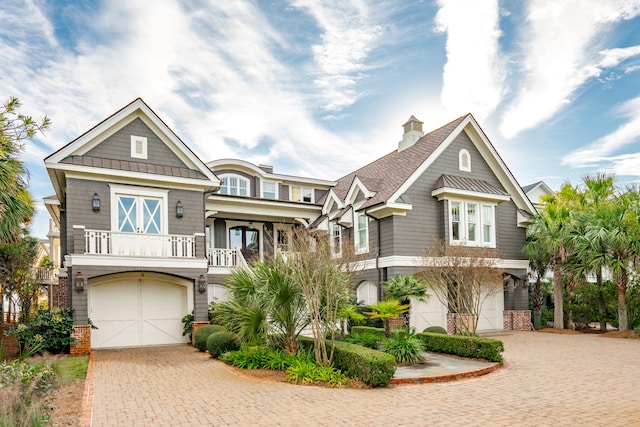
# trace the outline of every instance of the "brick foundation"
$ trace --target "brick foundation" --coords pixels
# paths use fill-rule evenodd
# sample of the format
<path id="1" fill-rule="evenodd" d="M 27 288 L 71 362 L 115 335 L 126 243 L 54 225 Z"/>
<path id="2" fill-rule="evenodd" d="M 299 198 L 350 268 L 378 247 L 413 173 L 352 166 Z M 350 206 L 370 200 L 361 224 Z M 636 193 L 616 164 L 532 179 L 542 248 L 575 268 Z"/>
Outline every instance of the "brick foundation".
<path id="1" fill-rule="evenodd" d="M 89 354 L 91 349 L 91 329 L 90 325 L 74 325 L 71 335 L 75 340 L 75 343 L 70 346 L 70 354 L 74 355 Z"/>
<path id="2" fill-rule="evenodd" d="M 503 326 L 505 330 L 527 331 L 531 330 L 531 310 L 505 310 L 503 313 Z"/>
<path id="3" fill-rule="evenodd" d="M 194 321 L 193 323 L 192 321 L 192 329 L 191 344 L 192 346 L 195 345 L 194 336 L 195 338 L 195 332 L 199 329 L 204 326 L 209 325 L 209 322 L 198 322 Z"/>
<path id="4" fill-rule="evenodd" d="M 471 330 L 472 321 L 474 317 L 468 314 L 447 313 L 447 330 L 448 334 L 454 334 L 467 330 Z"/>

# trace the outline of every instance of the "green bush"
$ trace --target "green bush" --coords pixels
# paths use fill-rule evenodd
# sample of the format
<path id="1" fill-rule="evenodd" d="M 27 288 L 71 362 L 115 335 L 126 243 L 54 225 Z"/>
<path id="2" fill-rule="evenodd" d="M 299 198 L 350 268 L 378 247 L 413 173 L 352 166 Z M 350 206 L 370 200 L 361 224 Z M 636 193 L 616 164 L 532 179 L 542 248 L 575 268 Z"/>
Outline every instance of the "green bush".
<path id="1" fill-rule="evenodd" d="M 206 346 L 211 357 L 216 358 L 228 351 L 235 351 L 239 349 L 240 345 L 236 334 L 224 330 L 210 334 L 206 341 Z"/>
<path id="2" fill-rule="evenodd" d="M 200 328 L 195 332 L 194 337 L 194 345 L 199 351 L 204 352 L 207 348 L 207 338 L 213 333 L 217 332 L 226 331 L 225 327 L 218 325 L 207 325 Z"/>
<path id="3" fill-rule="evenodd" d="M 183 330 L 182 335 L 184 336 L 188 335 L 191 336 L 194 318 L 193 314 L 187 314 L 181 318 L 181 322 L 183 325 Z"/>
<path id="4" fill-rule="evenodd" d="M 396 363 L 393 356 L 380 351 L 345 342 L 335 342 L 334 367 L 341 370 L 345 374 L 350 377 L 357 379 L 370 386 L 375 387 L 386 387 L 394 374 L 396 367 Z M 300 338 L 301 345 L 305 348 L 312 349 L 314 344 L 313 339 L 305 337 Z"/>
<path id="5" fill-rule="evenodd" d="M 0 426 L 34 426 L 45 425 L 49 420 L 49 414 L 52 408 L 46 403 L 47 396 L 54 388 L 56 384 L 56 374 L 52 368 L 35 364 L 14 361 L 9 363 L 0 363 Z"/>
<path id="6" fill-rule="evenodd" d="M 362 333 L 352 333 L 346 336 L 343 341 L 354 344 L 361 345 L 361 346 L 374 349 L 377 348 L 378 342 L 384 338 L 379 335 L 368 332 L 364 332 Z"/>
<path id="7" fill-rule="evenodd" d="M 220 356 L 220 360 L 226 363 L 242 369 L 254 369 L 285 370 L 295 360 L 296 356 L 286 354 L 281 350 L 277 350 L 267 346 L 242 346 L 238 351 L 228 351 Z"/>
<path id="8" fill-rule="evenodd" d="M 73 328 L 73 308 L 55 308 L 52 310 L 39 310 L 30 323 L 26 324 L 19 324 L 8 329 L 5 333 L 6 336 L 15 335 L 20 347 L 21 354 L 25 353 L 30 353 L 34 354 L 42 350 L 57 354 L 67 351 L 70 345 L 74 343 L 71 333 Z"/>
<path id="9" fill-rule="evenodd" d="M 422 359 L 425 345 L 422 340 L 417 337 L 415 333 L 411 332 L 397 331 L 391 337 L 384 340 L 382 346 L 381 351 L 392 355 L 397 363 L 414 363 Z"/>
<path id="10" fill-rule="evenodd" d="M 286 377 L 288 381 L 294 383 L 311 384 L 320 382 L 335 386 L 342 386 L 347 383 L 348 378 L 338 370 L 329 366 L 318 366 L 315 362 L 304 359 L 297 359 L 286 369 Z"/>
<path id="11" fill-rule="evenodd" d="M 432 326 L 423 330 L 423 333 L 432 333 L 443 334 L 447 335 L 448 334 L 447 330 L 442 327 L 438 326 Z"/>
<path id="12" fill-rule="evenodd" d="M 492 339 L 471 336 L 453 335 L 446 335 L 431 333 L 420 333 L 415 335 L 424 342 L 426 350 L 439 353 L 452 354 L 464 357 L 479 358 L 495 362 L 504 363 L 501 354 L 504 350 L 504 346 L 501 341 Z"/>
<path id="13" fill-rule="evenodd" d="M 353 326 L 351 330 L 351 334 L 360 334 L 367 333 L 374 334 L 378 336 L 383 337 L 385 336 L 385 332 L 384 328 L 380 328 L 365 326 Z"/>

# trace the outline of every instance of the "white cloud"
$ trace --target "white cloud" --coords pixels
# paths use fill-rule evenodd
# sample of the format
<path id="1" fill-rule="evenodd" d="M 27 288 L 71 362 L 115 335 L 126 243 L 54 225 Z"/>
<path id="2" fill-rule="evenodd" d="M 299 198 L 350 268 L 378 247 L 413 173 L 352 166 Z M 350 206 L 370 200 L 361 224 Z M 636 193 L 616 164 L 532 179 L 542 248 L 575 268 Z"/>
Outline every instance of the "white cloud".
<path id="1" fill-rule="evenodd" d="M 640 96 L 627 102 L 618 108 L 618 114 L 626 119 L 625 123 L 609 134 L 593 142 L 586 147 L 571 152 L 562 159 L 562 164 L 574 167 L 581 167 L 604 168 L 621 175 L 640 175 L 639 153 L 619 155 L 613 155 L 618 151 L 630 145 L 640 141 Z"/>
<path id="2" fill-rule="evenodd" d="M 458 115 L 470 112 L 481 122 L 493 111 L 502 99 L 504 78 L 502 62 L 500 58 L 499 41 L 501 34 L 499 27 L 499 9 L 497 0 L 469 0 L 465 1 L 455 0 L 438 0 L 439 9 L 436 18 L 436 30 L 447 34 L 446 48 L 447 60 L 443 74 L 443 86 L 441 96 L 442 103 L 449 111 Z"/>
<path id="3" fill-rule="evenodd" d="M 357 89 L 357 83 L 363 73 L 369 68 L 366 62 L 369 52 L 374 49 L 382 32 L 381 27 L 375 20 L 369 10 L 369 3 L 357 0 L 337 0 L 318 2 L 311 0 L 293 0 L 293 6 L 308 13 L 314 18 L 322 33 L 321 42 L 312 46 L 313 55 L 318 68 L 314 82 L 318 92 L 323 99 L 324 109 L 332 112 L 339 111 L 357 101 L 360 95 Z"/>
<path id="4" fill-rule="evenodd" d="M 622 60 L 638 53 L 634 48 L 621 51 L 601 49 L 609 30 L 618 22 L 640 15 L 640 1 L 613 0 L 604 2 L 599 0 L 575 0 L 559 2 L 555 0 L 534 0 L 529 5 L 526 24 L 521 35 L 521 50 L 525 56 L 523 66 L 524 80 L 513 102 L 503 115 L 500 128 L 503 135 L 510 138 L 549 119 L 565 105 L 569 103 L 575 91 L 589 79 L 599 75 L 604 67 L 611 67 L 616 65 Z M 603 58 L 596 54 L 601 50 Z"/>

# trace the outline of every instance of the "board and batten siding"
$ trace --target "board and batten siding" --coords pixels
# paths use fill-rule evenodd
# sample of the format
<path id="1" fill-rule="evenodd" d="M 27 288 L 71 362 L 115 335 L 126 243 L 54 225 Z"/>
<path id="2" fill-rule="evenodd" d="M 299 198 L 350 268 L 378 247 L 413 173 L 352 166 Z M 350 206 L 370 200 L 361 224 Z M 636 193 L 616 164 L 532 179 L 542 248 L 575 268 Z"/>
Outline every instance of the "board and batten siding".
<path id="1" fill-rule="evenodd" d="M 144 163 L 183 168 L 188 168 L 182 161 L 140 118 L 137 118 L 107 138 L 95 147 L 84 154 L 86 156 Z M 138 136 L 147 137 L 147 159 L 135 158 L 131 158 L 131 135 Z"/>
<path id="2" fill-rule="evenodd" d="M 503 186 L 464 131 L 463 131 L 413 184 L 405 194 L 414 209 L 407 211 L 406 216 L 393 216 L 393 226 L 391 231 L 383 229 L 385 245 L 390 238 L 393 242 L 391 255 L 385 251 L 385 255 L 416 256 L 422 255 L 427 247 L 435 244 L 439 240 L 448 238 L 448 202 L 444 200 L 439 202 L 431 193 L 436 182 L 442 174 L 447 174 L 485 181 L 504 191 Z M 516 218 L 516 207 L 512 201 L 500 203 L 496 210 L 496 238 L 497 248 L 505 259 L 524 259 L 521 249 L 525 236 L 525 229 L 517 227 Z M 471 155 L 471 172 L 459 171 L 458 154 L 461 149 L 466 149 Z"/>

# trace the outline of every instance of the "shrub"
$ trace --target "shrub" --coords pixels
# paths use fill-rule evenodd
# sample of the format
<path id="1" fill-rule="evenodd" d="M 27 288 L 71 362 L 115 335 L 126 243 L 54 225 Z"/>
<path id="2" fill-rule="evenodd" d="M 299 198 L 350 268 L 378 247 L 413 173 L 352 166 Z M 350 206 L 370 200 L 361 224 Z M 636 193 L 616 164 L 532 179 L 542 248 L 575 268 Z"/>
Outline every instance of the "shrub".
<path id="1" fill-rule="evenodd" d="M 0 426 L 36 426 L 45 424 L 48 420 L 51 409 L 46 403 L 45 396 L 51 392 L 55 385 L 56 375 L 51 368 L 35 364 L 14 361 L 9 363 L 0 363 Z"/>
<path id="2" fill-rule="evenodd" d="M 333 386 L 341 386 L 347 383 L 348 378 L 338 370 L 329 366 L 318 366 L 315 362 L 304 359 L 299 359 L 286 369 L 286 377 L 289 382 L 307 384 L 311 384 L 320 382 L 329 384 Z"/>
<path id="3" fill-rule="evenodd" d="M 198 329 L 194 334 L 194 345 L 199 351 L 203 352 L 208 349 L 206 343 L 209 336 L 213 333 L 222 331 L 226 331 L 226 329 L 219 325 L 207 325 Z"/>
<path id="4" fill-rule="evenodd" d="M 448 334 L 447 330 L 442 327 L 438 326 L 432 326 L 425 329 L 424 329 L 423 333 L 431 333 L 442 334 L 447 335 Z"/>
<path id="5" fill-rule="evenodd" d="M 194 317 L 193 314 L 187 314 L 181 318 L 181 323 L 183 324 L 183 328 L 182 335 L 184 336 L 188 335 L 191 336 L 193 324 Z"/>
<path id="6" fill-rule="evenodd" d="M 396 363 L 393 356 L 380 351 L 345 342 L 335 342 L 335 351 L 333 365 L 338 369 L 348 376 L 357 379 L 370 386 L 375 387 L 386 387 L 393 376 L 396 368 Z M 300 337 L 301 345 L 307 348 L 313 348 L 314 343 L 312 339 L 305 337 Z"/>
<path id="7" fill-rule="evenodd" d="M 73 327 L 73 308 L 65 308 L 63 309 L 55 308 L 51 310 L 39 310 L 36 315 L 32 318 L 32 322 L 27 324 L 19 324 L 9 329 L 4 334 L 8 336 L 15 335 L 19 343 L 21 354 L 25 354 L 29 355 L 37 353 L 43 349 L 55 354 L 65 352 L 74 341 L 71 335 Z"/>
<path id="8" fill-rule="evenodd" d="M 240 347 L 237 336 L 233 333 L 226 331 L 221 331 L 210 334 L 206 341 L 206 346 L 209 353 L 213 358 L 218 358 L 222 354 L 228 351 L 234 351 L 239 349 Z"/>
<path id="9" fill-rule="evenodd" d="M 351 330 L 351 334 L 360 334 L 367 333 L 374 334 L 378 336 L 383 337 L 385 336 L 385 332 L 384 328 L 371 327 L 367 326 L 353 326 Z"/>
<path id="10" fill-rule="evenodd" d="M 414 363 L 422 359 L 425 345 L 413 332 L 396 332 L 391 337 L 384 340 L 381 350 L 393 356 L 398 363 Z"/>
<path id="11" fill-rule="evenodd" d="M 430 333 L 421 333 L 415 335 L 425 343 L 425 350 L 440 353 L 452 354 L 464 357 L 479 358 L 495 362 L 502 364 L 503 360 L 501 354 L 504 350 L 504 346 L 501 341 L 492 339 L 471 336 L 453 335 L 446 335 Z"/>
<path id="12" fill-rule="evenodd" d="M 373 349 L 377 348 L 378 342 L 383 338 L 379 335 L 368 332 L 364 332 L 362 333 L 352 333 L 346 336 L 343 341 L 369 348 Z"/>

